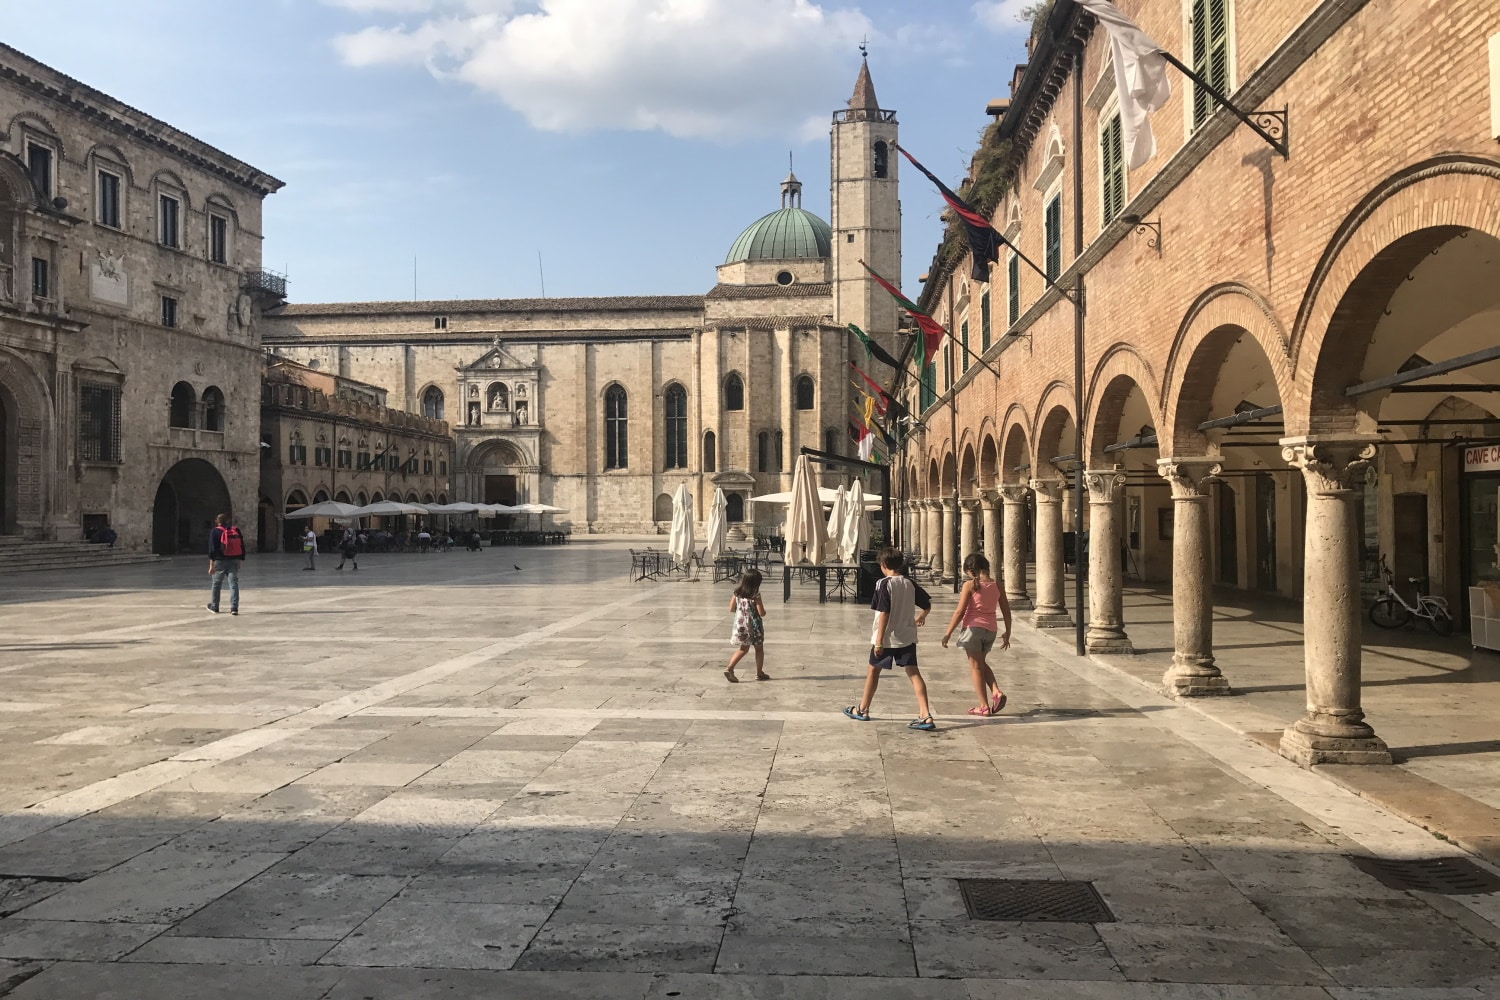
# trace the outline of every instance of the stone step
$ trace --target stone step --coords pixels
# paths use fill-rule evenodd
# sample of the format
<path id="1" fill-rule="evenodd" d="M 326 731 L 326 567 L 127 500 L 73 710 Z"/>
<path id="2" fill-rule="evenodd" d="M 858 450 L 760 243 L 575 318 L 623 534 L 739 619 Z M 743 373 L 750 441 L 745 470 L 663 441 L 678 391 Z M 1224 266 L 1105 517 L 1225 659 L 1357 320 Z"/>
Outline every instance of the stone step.
<path id="1" fill-rule="evenodd" d="M 113 549 L 84 542 L 29 542 L 23 545 L 6 545 L 0 548 L 0 573 L 33 571 L 100 568 L 161 562 L 161 557 L 151 553 L 119 549 Z"/>

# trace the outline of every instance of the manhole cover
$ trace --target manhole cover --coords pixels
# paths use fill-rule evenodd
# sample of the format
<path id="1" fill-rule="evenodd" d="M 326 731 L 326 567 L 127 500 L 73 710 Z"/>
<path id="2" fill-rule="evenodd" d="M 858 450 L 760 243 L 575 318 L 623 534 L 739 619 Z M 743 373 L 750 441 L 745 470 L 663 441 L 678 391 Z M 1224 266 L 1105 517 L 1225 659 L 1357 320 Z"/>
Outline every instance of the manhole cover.
<path id="1" fill-rule="evenodd" d="M 1091 883 L 1079 881 L 980 879 L 959 879 L 958 884 L 970 917 L 979 920 L 1075 922 L 1086 923 L 1113 922 L 1115 918 Z"/>
<path id="2" fill-rule="evenodd" d="M 1500 891 L 1500 878 L 1463 857 L 1447 857 L 1431 859 L 1398 860 L 1352 855 L 1348 855 L 1349 860 L 1362 870 L 1388 887 L 1405 891 L 1422 891 L 1450 895 L 1489 894 Z"/>

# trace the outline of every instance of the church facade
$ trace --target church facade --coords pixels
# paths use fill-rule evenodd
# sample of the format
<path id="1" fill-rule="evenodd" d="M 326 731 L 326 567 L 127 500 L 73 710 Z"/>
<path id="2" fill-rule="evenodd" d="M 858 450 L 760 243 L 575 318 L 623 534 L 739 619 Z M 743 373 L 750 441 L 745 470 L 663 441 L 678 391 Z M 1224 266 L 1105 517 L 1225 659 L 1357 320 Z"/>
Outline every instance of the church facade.
<path id="1" fill-rule="evenodd" d="M 851 322 L 887 343 L 894 339 L 898 318 L 889 296 L 873 294 L 860 260 L 886 275 L 900 274 L 900 211 L 897 182 L 895 113 L 879 107 L 867 66 L 862 66 L 849 105 L 834 114 L 831 132 L 831 225 L 801 207 L 802 183 L 790 173 L 781 185 L 781 207 L 751 224 L 731 245 L 712 288 L 703 295 L 313 304 L 290 303 L 265 315 L 261 332 L 267 348 L 299 363 L 385 387 L 390 406 L 449 422 L 456 438 L 449 496 L 456 501 L 551 504 L 565 509 L 555 520 L 578 531 L 635 533 L 665 530 L 677 485 L 686 483 L 704 520 L 716 488 L 726 492 L 730 521 L 748 526 L 780 522 L 782 508 L 749 504 L 750 497 L 789 489 L 794 460 L 802 447 L 849 453 Z M 266 496 L 261 500 L 283 510 L 288 498 Z"/>

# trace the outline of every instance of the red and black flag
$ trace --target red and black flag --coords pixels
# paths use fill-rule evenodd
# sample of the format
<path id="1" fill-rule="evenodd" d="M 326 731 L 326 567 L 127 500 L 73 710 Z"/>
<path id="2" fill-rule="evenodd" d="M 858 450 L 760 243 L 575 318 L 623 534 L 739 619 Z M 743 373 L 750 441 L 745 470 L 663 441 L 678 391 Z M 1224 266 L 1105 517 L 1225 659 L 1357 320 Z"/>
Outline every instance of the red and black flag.
<path id="1" fill-rule="evenodd" d="M 999 248 L 1005 241 L 985 217 L 975 211 L 961 198 L 946 186 L 903 148 L 898 146 L 901 153 L 938 188 L 946 202 L 957 215 L 964 226 L 970 243 L 972 255 L 971 280 L 987 282 L 989 278 L 989 265 L 998 262 Z"/>
<path id="2" fill-rule="evenodd" d="M 849 330 L 854 333 L 866 351 L 867 356 L 879 361 L 899 371 L 902 366 L 900 362 L 854 323 L 847 324 Z"/>

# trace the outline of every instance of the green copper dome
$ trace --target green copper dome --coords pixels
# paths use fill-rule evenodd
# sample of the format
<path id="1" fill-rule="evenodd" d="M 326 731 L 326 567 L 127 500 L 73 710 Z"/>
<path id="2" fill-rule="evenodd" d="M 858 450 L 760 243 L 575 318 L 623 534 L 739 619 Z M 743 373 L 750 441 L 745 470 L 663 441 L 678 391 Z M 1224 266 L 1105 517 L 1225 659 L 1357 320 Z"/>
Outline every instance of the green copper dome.
<path id="1" fill-rule="evenodd" d="M 826 258 L 831 256 L 832 233 L 829 224 L 815 215 L 798 207 L 784 207 L 762 217 L 743 231 L 733 244 L 726 256 L 724 263 L 752 260 L 776 260 L 800 258 Z"/>

